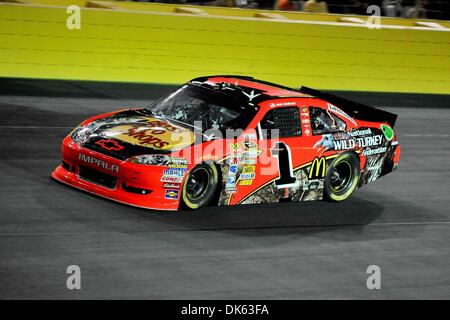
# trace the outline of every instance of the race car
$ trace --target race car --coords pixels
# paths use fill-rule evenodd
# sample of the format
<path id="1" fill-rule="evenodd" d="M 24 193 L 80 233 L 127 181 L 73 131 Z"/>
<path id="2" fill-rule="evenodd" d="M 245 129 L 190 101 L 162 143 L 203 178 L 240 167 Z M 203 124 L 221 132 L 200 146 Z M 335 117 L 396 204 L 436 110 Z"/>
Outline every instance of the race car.
<path id="1" fill-rule="evenodd" d="M 344 201 L 358 188 L 398 168 L 400 148 L 394 129 L 397 115 L 389 112 L 341 98 L 303 86 L 298 90 L 245 76 L 221 75 L 201 77 L 191 80 L 169 95 L 151 103 L 148 107 L 116 111 L 91 117 L 80 124 L 62 141 L 62 163 L 52 173 L 53 178 L 63 183 L 99 196 L 138 207 L 161 210 L 196 209 L 209 205 L 232 205 L 315 200 Z"/>

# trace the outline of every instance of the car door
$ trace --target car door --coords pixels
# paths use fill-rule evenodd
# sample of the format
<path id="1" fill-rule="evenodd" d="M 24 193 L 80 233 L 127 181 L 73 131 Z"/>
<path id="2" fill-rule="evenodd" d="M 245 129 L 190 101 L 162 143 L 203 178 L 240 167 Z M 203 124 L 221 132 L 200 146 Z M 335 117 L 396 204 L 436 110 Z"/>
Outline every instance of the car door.
<path id="1" fill-rule="evenodd" d="M 236 184 L 237 189 L 231 203 L 264 203 L 277 202 L 281 199 L 288 198 L 290 193 L 300 190 L 300 183 L 295 176 L 294 169 L 302 162 L 302 130 L 300 116 L 300 109 L 296 106 L 289 106 L 285 107 L 276 107 L 268 110 L 257 125 L 256 132 L 258 137 L 256 146 L 254 142 L 243 141 L 242 143 L 245 147 L 241 157 L 242 171 Z"/>

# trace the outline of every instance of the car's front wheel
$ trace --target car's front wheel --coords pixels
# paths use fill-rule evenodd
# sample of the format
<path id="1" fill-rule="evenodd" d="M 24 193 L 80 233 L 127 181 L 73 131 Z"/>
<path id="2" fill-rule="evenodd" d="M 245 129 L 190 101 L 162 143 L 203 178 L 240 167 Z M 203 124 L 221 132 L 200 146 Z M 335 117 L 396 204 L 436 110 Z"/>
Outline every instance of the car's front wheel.
<path id="1" fill-rule="evenodd" d="M 342 201 L 348 198 L 354 191 L 358 184 L 360 173 L 359 159 L 355 153 L 351 152 L 346 152 L 339 155 L 332 162 L 327 170 L 327 171 L 324 183 L 324 199 L 332 201 Z"/>
<path id="2" fill-rule="evenodd" d="M 203 163 L 196 166 L 191 170 L 185 180 L 183 186 L 181 204 L 182 208 L 191 209 L 197 209 L 208 205 L 215 196 L 219 180 L 218 171 L 215 165 Z"/>

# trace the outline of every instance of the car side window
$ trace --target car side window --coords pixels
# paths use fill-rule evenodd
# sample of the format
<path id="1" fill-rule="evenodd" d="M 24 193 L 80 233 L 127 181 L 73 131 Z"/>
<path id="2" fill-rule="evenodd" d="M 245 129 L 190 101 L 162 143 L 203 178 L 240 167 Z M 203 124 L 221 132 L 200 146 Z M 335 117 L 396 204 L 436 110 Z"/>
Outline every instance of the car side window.
<path id="1" fill-rule="evenodd" d="M 340 131 L 346 131 L 346 123 L 337 116 L 322 108 L 316 107 L 311 107 L 310 105 L 309 109 L 311 126 L 313 135 L 318 135 Z"/>
<path id="2" fill-rule="evenodd" d="M 283 108 L 278 108 L 268 111 L 260 123 L 262 131 L 262 139 L 269 139 L 276 136 L 276 133 L 272 130 L 278 130 L 278 137 L 282 138 L 287 137 L 292 137 L 301 136 L 301 132 L 300 115 L 298 107 L 287 107 Z"/>

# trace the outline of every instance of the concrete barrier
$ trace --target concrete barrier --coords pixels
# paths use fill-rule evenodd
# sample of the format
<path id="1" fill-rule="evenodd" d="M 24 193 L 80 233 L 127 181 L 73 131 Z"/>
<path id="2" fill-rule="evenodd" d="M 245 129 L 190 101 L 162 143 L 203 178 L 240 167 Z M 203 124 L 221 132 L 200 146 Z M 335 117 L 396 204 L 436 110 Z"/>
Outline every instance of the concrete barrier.
<path id="1" fill-rule="evenodd" d="M 160 5 L 166 12 L 119 7 L 133 4 L 112 2 L 112 8 L 101 8 L 101 1 L 96 1 L 97 8 L 87 8 L 87 1 L 77 1 L 81 7 L 81 29 L 69 30 L 66 26 L 67 15 L 65 6 L 46 6 L 57 1 L 40 0 L 42 5 L 12 4 L 0 3 L 0 77 L 82 80 L 172 84 L 177 84 L 201 75 L 214 74 L 243 74 L 295 87 L 302 85 L 331 90 L 435 93 L 450 94 L 450 28 L 420 27 L 390 24 L 378 29 L 369 29 L 363 25 L 349 22 L 321 21 L 293 18 L 294 13 L 282 13 L 286 18 L 255 17 L 255 12 L 239 11 L 239 17 L 212 12 L 216 10 L 240 10 L 201 7 L 205 14 L 196 14 L 191 10 L 177 10 L 185 13 L 175 13 L 175 7 Z"/>

